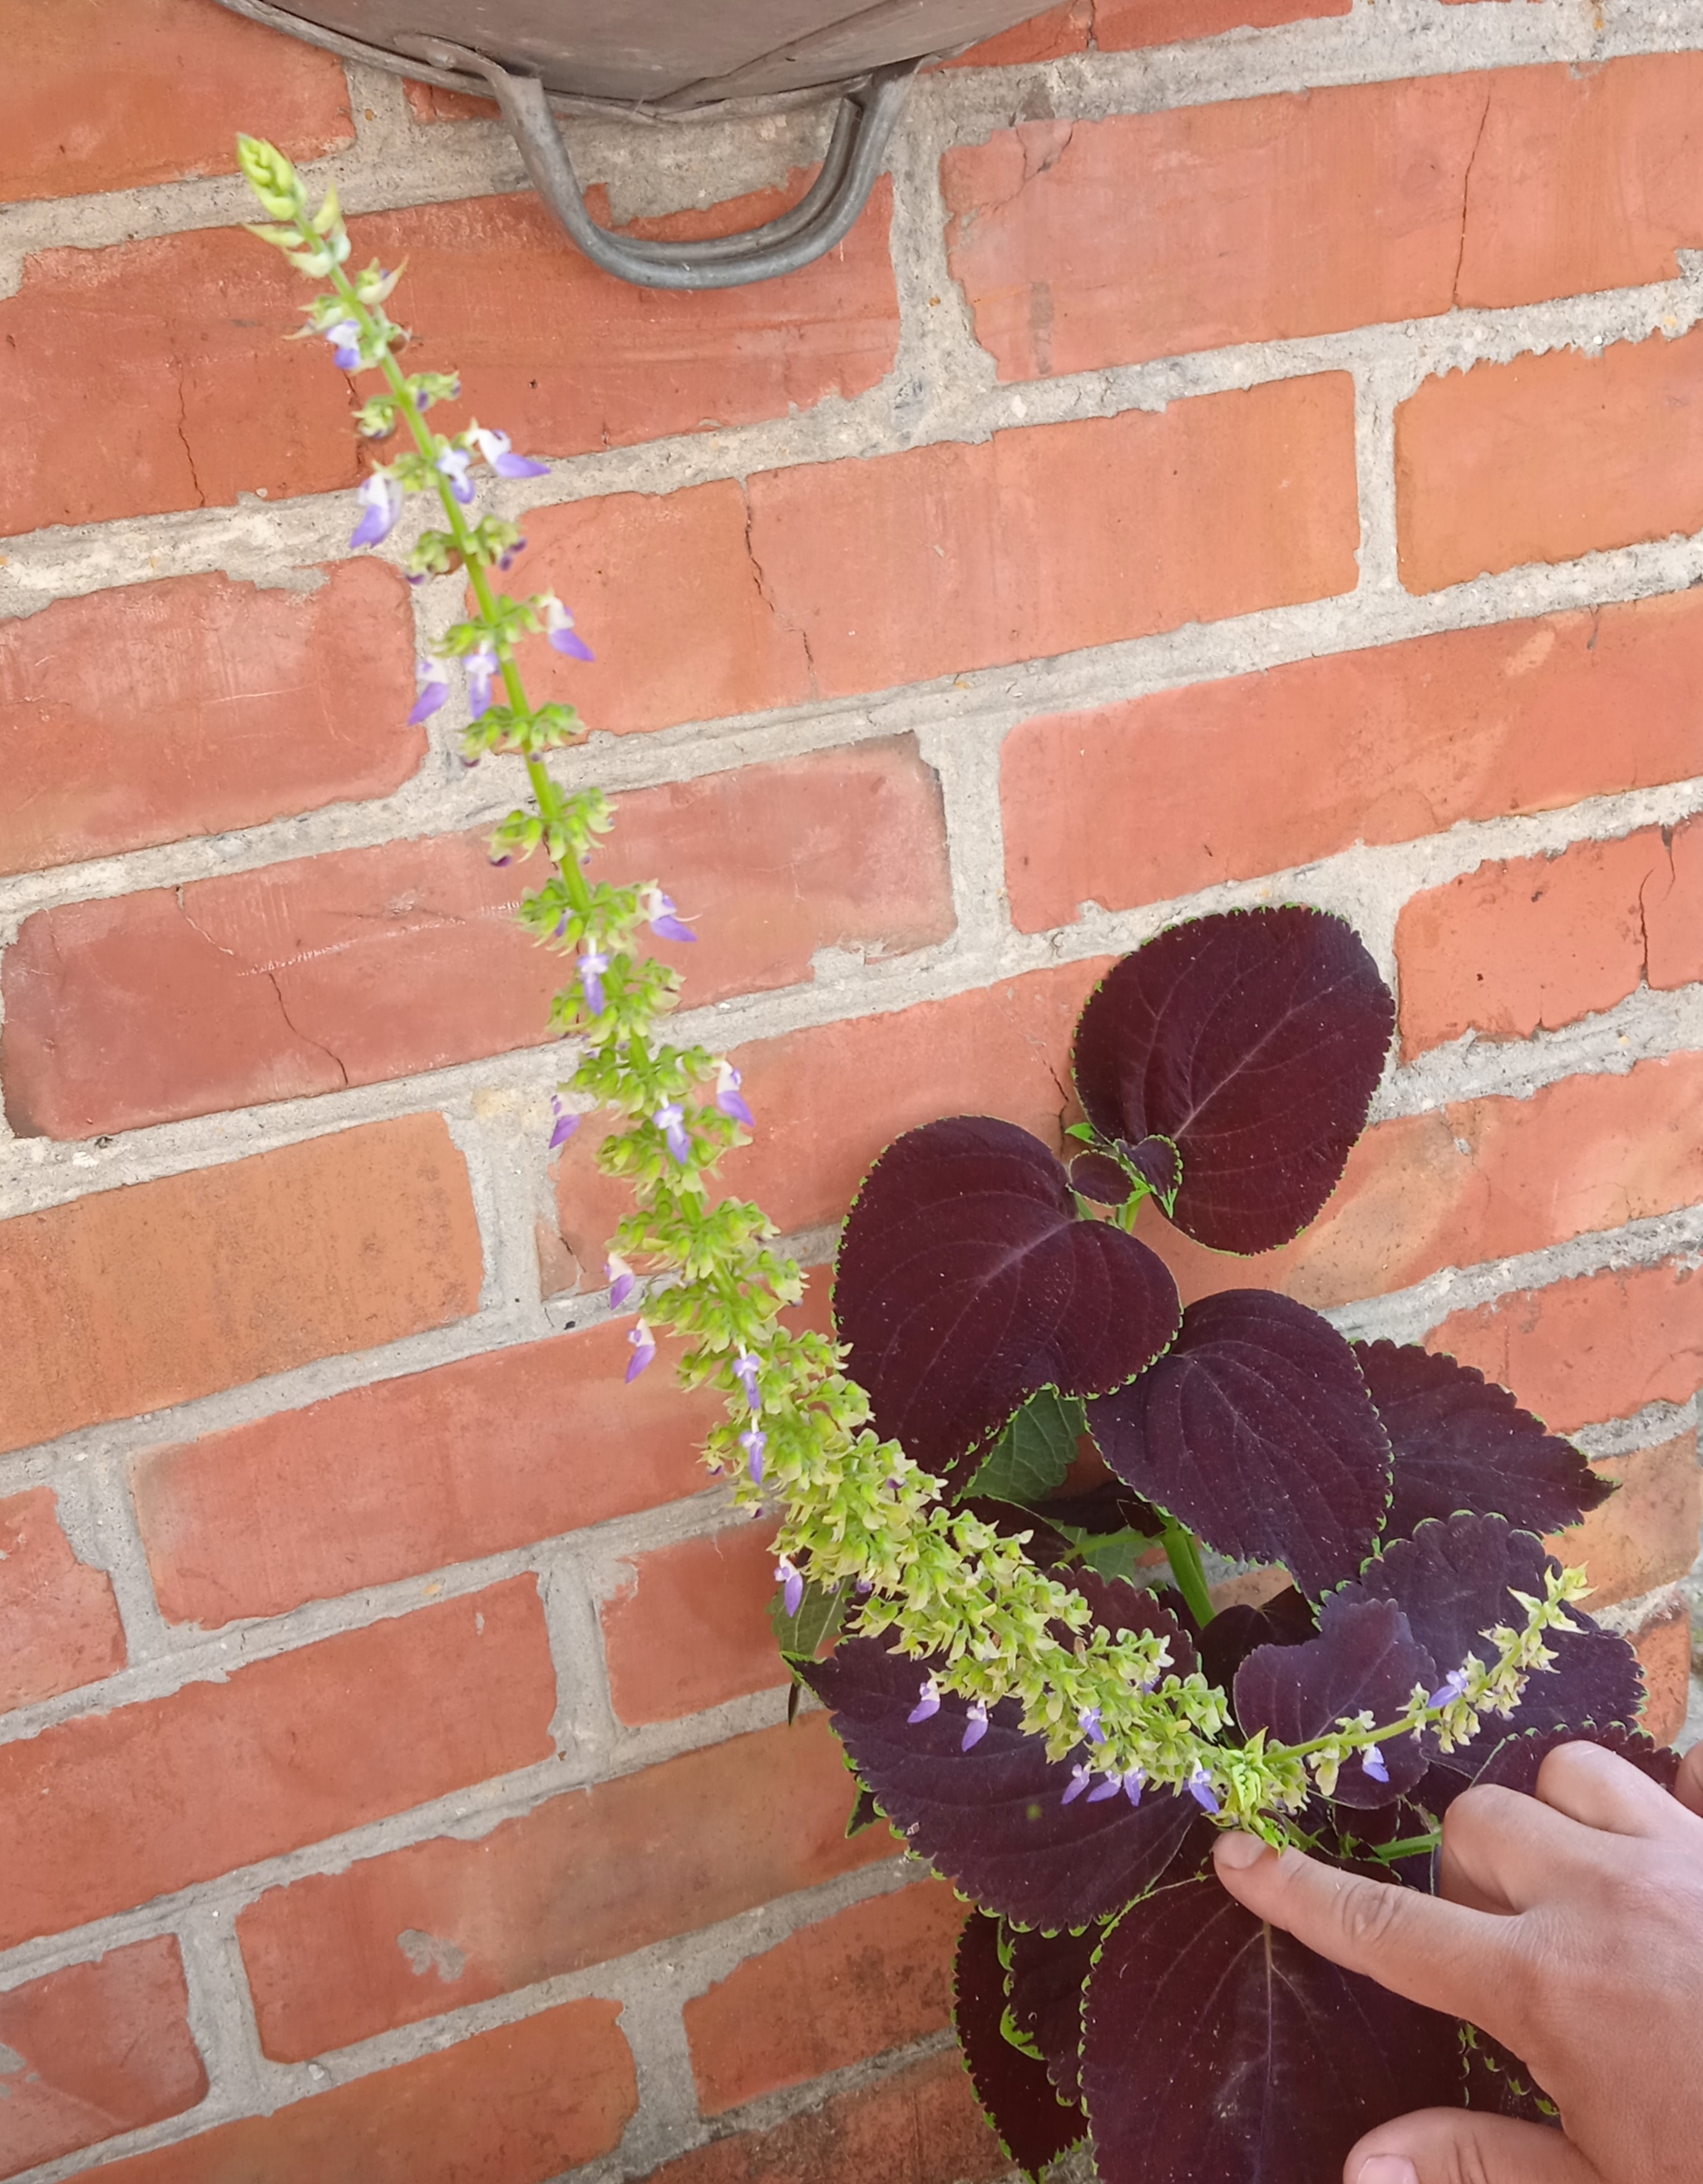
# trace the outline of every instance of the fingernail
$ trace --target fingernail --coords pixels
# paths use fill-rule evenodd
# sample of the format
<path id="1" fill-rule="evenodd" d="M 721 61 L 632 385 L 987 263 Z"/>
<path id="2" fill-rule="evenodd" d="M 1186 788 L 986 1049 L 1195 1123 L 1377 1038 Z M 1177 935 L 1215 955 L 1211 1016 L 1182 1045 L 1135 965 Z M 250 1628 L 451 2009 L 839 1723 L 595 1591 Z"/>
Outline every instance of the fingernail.
<path id="1" fill-rule="evenodd" d="M 1417 2170 L 1405 2157 L 1382 2154 L 1370 2157 L 1360 2165 L 1354 2184 L 1420 2184 Z"/>
<path id="2" fill-rule="evenodd" d="M 1237 1870 L 1249 1868 L 1265 1853 L 1269 1847 L 1258 1837 L 1243 1830 L 1222 1834 L 1214 1849 L 1218 1865 Z M 1384 2179 L 1373 2178 L 1371 2184 L 1384 2184 Z"/>

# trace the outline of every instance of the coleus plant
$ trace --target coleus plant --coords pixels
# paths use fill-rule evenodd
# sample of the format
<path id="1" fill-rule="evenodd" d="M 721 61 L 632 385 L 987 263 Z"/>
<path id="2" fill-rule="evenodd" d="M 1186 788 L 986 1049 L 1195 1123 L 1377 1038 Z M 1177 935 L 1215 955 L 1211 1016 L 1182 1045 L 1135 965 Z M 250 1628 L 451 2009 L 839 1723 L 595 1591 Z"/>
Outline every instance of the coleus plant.
<path id="1" fill-rule="evenodd" d="M 1264 1932 L 1204 1872 L 1213 1828 L 1234 1824 L 1426 1886 L 1441 1812 L 1475 1776 L 1528 1782 L 1547 1739 L 1585 1729 L 1661 1774 L 1667 1763 L 1631 1727 L 1640 1691 L 1634 1657 L 1569 1608 L 1584 1585 L 1546 1558 L 1534 1534 L 1574 1518 L 1604 1490 L 1575 1453 L 1478 1375 L 1416 1350 L 1348 1344 L 1320 1317 L 1268 1292 L 1231 1290 L 1182 1310 L 1171 1275 L 1134 1228 L 1147 1202 L 1203 1245 L 1245 1255 L 1285 1242 L 1320 1211 L 1364 1122 L 1392 1028 L 1390 997 L 1348 927 L 1302 908 L 1256 911 L 1174 928 L 1115 968 L 1083 1011 L 1075 1056 L 1084 1120 L 1069 1167 L 1022 1129 L 987 1117 L 948 1119 L 903 1137 L 876 1163 L 847 1223 L 835 1280 L 836 1342 L 786 1323 L 805 1281 L 760 1207 L 720 1194 L 718 1163 L 757 1124 L 729 1060 L 661 1036 L 680 981 L 640 940 L 693 937 L 658 881 L 618 886 L 587 871 L 613 820 L 600 790 L 563 788 L 547 761 L 585 733 L 573 708 L 529 701 L 516 656 L 530 638 L 587 659 L 571 613 L 550 592 L 515 600 L 498 583 L 523 543 L 515 522 L 473 512 L 478 478 L 537 478 L 546 468 L 477 421 L 445 433 L 427 415 L 460 397 L 454 374 L 402 370 L 407 333 L 385 310 L 399 276 L 375 263 L 357 274 L 334 192 L 315 209 L 283 154 L 243 137 L 238 158 L 271 224 L 254 231 L 327 288 L 305 312 L 339 370 L 382 376 L 355 416 L 363 438 L 402 449 L 367 474 L 352 546 L 384 546 L 416 494 L 433 511 L 404 555 L 409 578 L 462 584 L 466 611 L 419 660 L 416 722 L 449 702 L 452 664 L 466 680 L 465 759 L 520 758 L 531 797 L 495 827 L 492 857 L 544 861 L 517 918 L 570 967 L 551 1017 L 577 1055 L 553 1101 L 552 1150 L 596 1106 L 617 1117 L 597 1158 L 634 1191 L 607 1260 L 609 1309 L 632 1309 L 630 1379 L 655 1359 L 657 1329 L 684 1336 L 681 1380 L 719 1389 L 728 1407 L 705 1452 L 738 1505 L 776 1524 L 777 1627 L 798 1674 L 832 1710 L 864 1797 L 974 1903 L 959 1956 L 959 2027 L 973 2075 L 1013 2154 L 1034 2172 L 1090 2128 L 1106 2184 L 1234 2174 L 1270 2184 L 1321 2176 L 1361 2128 L 1423 2100 L 1530 2101 L 1515 2060 Z M 1266 1607 L 1211 1612 L 1199 1543 L 1293 1577 Z M 1175 1591 L 1131 1583 L 1137 1552 L 1163 1544 Z M 1082 1441 L 1109 1468 L 1090 1492 L 1064 1490 Z"/>

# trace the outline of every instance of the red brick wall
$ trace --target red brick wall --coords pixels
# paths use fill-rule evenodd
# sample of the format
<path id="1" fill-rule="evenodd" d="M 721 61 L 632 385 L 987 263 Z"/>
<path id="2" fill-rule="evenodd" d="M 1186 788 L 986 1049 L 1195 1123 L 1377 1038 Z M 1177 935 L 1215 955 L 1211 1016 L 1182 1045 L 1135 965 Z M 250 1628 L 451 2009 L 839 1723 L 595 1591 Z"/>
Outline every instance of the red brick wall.
<path id="1" fill-rule="evenodd" d="M 729 1167 L 820 1263 L 863 1167 L 898 1128 L 969 1106 L 1057 1133 L 1069 1027 L 1099 967 L 1187 909 L 1300 898 L 1351 916 L 1399 993 L 1401 1038 L 1369 1134 L 1315 1232 L 1250 1268 L 1358 1330 L 1431 1342 L 1502 1376 L 1623 1488 L 1565 1547 L 1644 1654 L 1656 1730 L 1684 1717 L 1703 1357 L 1703 12 L 1421 1 L 1400 14 L 1358 0 L 1069 0 L 920 84 L 871 205 L 839 251 L 790 279 L 697 299 L 640 293 L 592 271 L 552 230 L 483 109 L 324 56 L 197 0 L 0 0 L 0 2174 L 144 2184 L 541 2184 L 572 2172 L 688 2184 L 952 2184 L 1003 2173 L 945 2035 L 953 1903 L 874 1830 L 846 1840 L 850 1783 L 819 1716 L 786 1729 L 762 1535 L 733 1524 L 695 1461 L 707 1411 L 655 1371 L 630 1390 L 598 1284 L 615 1199 L 578 1140 L 548 1158 L 547 968 L 508 922 L 523 876 L 486 865 L 481 832 L 511 800 L 500 766 L 461 772 L 453 716 L 406 728 L 413 644 L 449 611 L 382 556 L 350 560 L 349 393 L 317 343 L 284 347 L 301 295 L 273 255 L 240 233 L 232 132 L 263 131 L 341 187 L 361 246 L 408 258 L 403 317 L 550 475 L 507 492 L 530 537 L 522 580 L 561 589 L 599 659 L 542 675 L 606 733 L 566 767 L 619 796 L 611 874 L 662 873 L 703 935 L 678 957 L 708 1035 L 738 1056 L 762 1130 Z M 755 217 L 811 163 L 812 122 L 755 133 L 577 132 L 606 214 L 649 220 L 730 200 Z M 1222 1284 L 1221 1262 L 1159 1231 L 1188 1293 Z"/>

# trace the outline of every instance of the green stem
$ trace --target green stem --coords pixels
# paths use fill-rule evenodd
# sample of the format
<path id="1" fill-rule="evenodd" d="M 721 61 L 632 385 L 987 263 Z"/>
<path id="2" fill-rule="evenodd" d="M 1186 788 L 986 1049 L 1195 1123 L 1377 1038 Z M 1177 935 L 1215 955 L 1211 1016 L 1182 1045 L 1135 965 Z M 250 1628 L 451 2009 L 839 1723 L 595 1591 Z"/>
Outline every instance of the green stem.
<path id="1" fill-rule="evenodd" d="M 1368 1853 L 1372 1859 L 1387 1864 L 1406 1858 L 1432 1852 L 1441 1845 L 1442 1831 L 1440 1828 L 1423 1834 L 1379 1846 L 1370 1847 Z"/>
<path id="2" fill-rule="evenodd" d="M 1215 1612 L 1209 1596 L 1198 1542 L 1192 1532 L 1173 1519 L 1166 1519 L 1163 1540 L 1175 1583 L 1192 1613 L 1202 1628 L 1212 1620 Z"/>

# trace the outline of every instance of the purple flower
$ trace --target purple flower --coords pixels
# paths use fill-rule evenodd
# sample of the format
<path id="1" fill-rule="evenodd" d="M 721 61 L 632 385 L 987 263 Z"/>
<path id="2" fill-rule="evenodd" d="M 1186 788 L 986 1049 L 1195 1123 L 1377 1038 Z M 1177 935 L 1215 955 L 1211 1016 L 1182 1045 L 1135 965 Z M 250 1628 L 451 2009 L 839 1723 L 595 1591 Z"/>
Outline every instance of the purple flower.
<path id="1" fill-rule="evenodd" d="M 764 1475 L 767 1435 L 754 1426 L 739 1435 L 740 1445 L 746 1450 L 748 1474 L 753 1484 L 761 1484 Z"/>
<path id="2" fill-rule="evenodd" d="M 513 453 L 509 436 L 500 432 L 475 427 L 470 435 L 485 460 L 499 476 L 515 478 L 539 476 L 547 474 L 547 465 Z"/>
<path id="3" fill-rule="evenodd" d="M 354 371 L 362 367 L 359 346 L 360 330 L 357 321 L 343 317 L 322 329 L 324 338 L 332 345 L 335 361 L 338 368 L 345 371 Z"/>
<path id="4" fill-rule="evenodd" d="M 985 1701 L 976 1700 L 969 1708 L 960 1750 L 968 1752 L 985 1736 L 988 1724 L 988 1711 Z"/>
<path id="5" fill-rule="evenodd" d="M 1089 1793 L 1087 1802 L 1103 1802 L 1116 1797 L 1123 1787 L 1120 1778 L 1114 1774 L 1103 1778 Z"/>
<path id="6" fill-rule="evenodd" d="M 1221 1807 L 1204 1767 L 1198 1762 L 1187 1786 L 1190 1794 L 1203 1810 L 1215 1816 L 1220 1813 Z"/>
<path id="7" fill-rule="evenodd" d="M 606 1270 L 610 1284 L 609 1301 L 611 1310 L 618 1311 L 623 1308 L 636 1285 L 637 1277 L 628 1264 L 617 1254 L 611 1253 L 606 1261 Z"/>
<path id="8" fill-rule="evenodd" d="M 422 658 L 416 661 L 416 700 L 408 717 L 408 725 L 417 725 L 442 708 L 448 697 L 448 676 L 443 662 L 433 658 Z"/>
<path id="9" fill-rule="evenodd" d="M 403 502 L 403 494 L 388 471 L 381 470 L 370 473 L 359 489 L 358 497 L 364 511 L 349 541 L 351 548 L 378 545 L 388 538 L 398 520 Z"/>
<path id="10" fill-rule="evenodd" d="M 1144 1771 L 1137 1765 L 1131 1769 L 1123 1779 L 1122 1786 L 1126 1797 L 1132 1806 L 1139 1807 L 1146 1778 Z"/>
<path id="11" fill-rule="evenodd" d="M 606 1002 L 601 977 L 609 968 L 609 957 L 599 950 L 588 950 L 579 959 L 578 973 L 587 1006 L 592 1015 L 602 1015 Z"/>
<path id="12" fill-rule="evenodd" d="M 487 644 L 483 644 L 466 656 L 464 663 L 468 680 L 470 705 L 473 719 L 481 718 L 489 706 L 491 685 L 500 665 L 496 653 Z"/>
<path id="13" fill-rule="evenodd" d="M 775 1579 L 784 1586 L 783 1602 L 785 1613 L 790 1617 L 796 1617 L 802 1602 L 804 1583 L 803 1576 L 786 1556 L 783 1555 L 778 1560 L 775 1568 Z"/>
<path id="14" fill-rule="evenodd" d="M 1104 1735 L 1101 1724 L 1101 1709 L 1094 1705 L 1079 1710 L 1079 1724 L 1089 1742 L 1094 1746 L 1104 1741 Z"/>
<path id="15" fill-rule="evenodd" d="M 475 489 L 467 474 L 472 458 L 465 449 L 451 446 L 444 448 L 437 457 L 434 466 L 440 474 L 449 480 L 453 498 L 461 505 L 470 504 L 475 498 Z"/>
<path id="16" fill-rule="evenodd" d="M 663 1132 L 669 1151 L 678 1164 L 685 1165 L 690 1154 L 690 1140 L 684 1124 L 684 1111 L 678 1102 L 670 1101 L 659 1107 L 653 1117 L 654 1124 Z"/>
<path id="17" fill-rule="evenodd" d="M 650 885 L 639 891 L 640 911 L 656 935 L 665 939 L 684 942 L 695 942 L 696 934 L 678 918 L 673 901 L 656 886 Z"/>
<path id="18" fill-rule="evenodd" d="M 1389 1778 L 1387 1764 L 1380 1750 L 1376 1747 L 1370 1747 L 1360 1754 L 1361 1763 L 1365 1774 L 1375 1782 L 1388 1785 Z"/>
<path id="19" fill-rule="evenodd" d="M 859 1577 L 855 1582 L 854 1591 L 860 1596 L 866 1596 L 874 1591 L 873 1581 L 866 1577 Z"/>
<path id="20" fill-rule="evenodd" d="M 761 1362 L 757 1354 L 743 1350 L 735 1357 L 732 1369 L 744 1390 L 751 1410 L 756 1412 L 762 1408 L 757 1378 Z"/>
<path id="21" fill-rule="evenodd" d="M 1061 1797 L 1061 1805 L 1069 1805 L 1082 1794 L 1091 1778 L 1091 1770 L 1085 1763 L 1073 1766 L 1070 1780 Z"/>
<path id="22" fill-rule="evenodd" d="M 566 1111 L 559 1097 L 553 1095 L 551 1103 L 554 1122 L 548 1150 L 558 1150 L 578 1128 L 581 1118 L 578 1113 Z"/>
<path id="23" fill-rule="evenodd" d="M 714 1104 L 725 1115 L 748 1128 L 755 1128 L 754 1117 L 740 1091 L 741 1073 L 723 1058 L 717 1061 L 717 1088 Z"/>
<path id="24" fill-rule="evenodd" d="M 1443 1708 L 1460 1702 L 1465 1696 L 1469 1674 L 1464 1666 L 1449 1673 L 1442 1685 L 1431 1695 L 1428 1703 L 1432 1708 Z"/>
<path id="25" fill-rule="evenodd" d="M 560 653 L 588 662 L 594 659 L 594 655 L 575 632 L 574 617 L 552 593 L 540 595 L 537 603 L 550 644 Z"/>
<path id="26" fill-rule="evenodd" d="M 940 1710 L 941 1698 L 935 1680 L 930 1675 L 920 1684 L 919 1702 L 907 1716 L 907 1722 L 913 1724 L 931 1718 Z"/>
<path id="27" fill-rule="evenodd" d="M 628 1367 L 624 1378 L 628 1384 L 651 1362 L 656 1354 L 656 1342 L 645 1320 L 641 1317 L 636 1321 L 627 1339 L 634 1353 Z"/>

